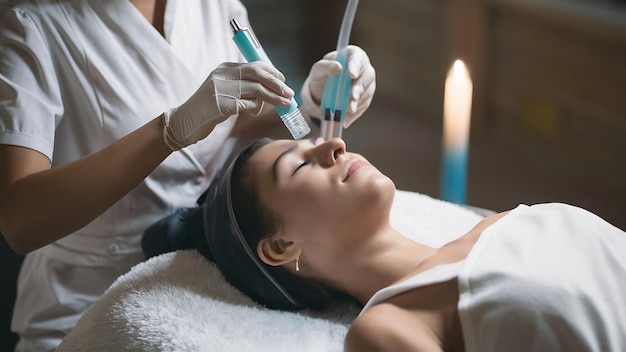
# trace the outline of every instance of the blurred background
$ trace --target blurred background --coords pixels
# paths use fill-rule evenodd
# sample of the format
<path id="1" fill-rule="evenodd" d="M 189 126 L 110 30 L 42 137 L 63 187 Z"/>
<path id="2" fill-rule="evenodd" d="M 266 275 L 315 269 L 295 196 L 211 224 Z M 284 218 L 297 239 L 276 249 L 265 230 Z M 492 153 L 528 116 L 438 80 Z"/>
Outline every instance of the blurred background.
<path id="1" fill-rule="evenodd" d="M 343 135 L 349 150 L 362 153 L 395 181 L 397 188 L 439 197 L 442 150 L 443 97 L 445 77 L 455 59 L 460 58 L 468 65 L 474 86 L 466 202 L 470 205 L 500 211 L 515 207 L 518 203 L 563 202 L 586 208 L 622 229 L 626 229 L 626 1 L 617 0 L 360 0 L 349 42 L 366 49 L 377 72 L 377 93 L 368 112 Z M 297 92 L 311 65 L 325 53 L 334 49 L 347 0 L 281 0 L 265 1 L 245 0 L 253 28 L 275 65 L 286 74 L 289 83 Z"/>

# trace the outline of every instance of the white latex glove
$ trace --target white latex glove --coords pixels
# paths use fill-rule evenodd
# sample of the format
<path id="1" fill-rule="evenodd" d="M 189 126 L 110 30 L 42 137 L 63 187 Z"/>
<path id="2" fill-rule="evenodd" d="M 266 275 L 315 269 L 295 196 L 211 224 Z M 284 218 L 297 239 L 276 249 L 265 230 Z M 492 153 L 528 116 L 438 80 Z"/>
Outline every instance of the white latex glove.
<path id="1" fill-rule="evenodd" d="M 164 128 L 163 133 L 166 144 L 174 151 L 195 143 L 208 136 L 215 126 L 229 117 L 243 111 L 250 110 L 254 111 L 253 115 L 258 114 L 262 109 L 264 100 L 273 105 L 287 107 L 295 93 L 284 83 L 285 79 L 283 74 L 270 65 L 262 62 L 252 62 L 250 63 L 222 63 L 213 71 L 193 95 L 183 104 L 164 113 Z"/>
<path id="2" fill-rule="evenodd" d="M 359 118 L 370 105 L 376 89 L 376 77 L 375 70 L 371 64 L 368 56 L 364 50 L 357 46 L 349 45 L 347 59 L 348 73 L 352 80 L 350 94 L 350 101 L 348 105 L 348 111 L 345 116 L 344 123 L 344 128 L 349 127 L 355 120 Z M 320 106 L 324 87 L 327 77 L 338 74 L 342 68 L 341 64 L 335 60 L 337 52 L 333 51 L 324 56 L 324 57 L 313 65 L 308 76 L 304 82 L 301 94 L 302 99 L 302 103 L 300 107 L 301 111 L 315 117 L 320 118 L 324 116 Z"/>

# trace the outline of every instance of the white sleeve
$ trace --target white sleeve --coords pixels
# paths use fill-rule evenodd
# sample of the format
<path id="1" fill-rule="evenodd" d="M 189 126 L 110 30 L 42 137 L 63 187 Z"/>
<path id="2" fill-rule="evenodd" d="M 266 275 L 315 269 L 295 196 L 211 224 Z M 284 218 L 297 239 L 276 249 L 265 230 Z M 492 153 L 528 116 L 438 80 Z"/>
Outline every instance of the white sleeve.
<path id="1" fill-rule="evenodd" d="M 16 145 L 32 149 L 40 152 L 52 160 L 55 134 L 55 130 L 63 113 L 63 109 L 60 91 L 57 78 L 46 42 L 36 24 L 29 15 L 20 9 L 7 4 L 0 4 L 0 144 Z"/>

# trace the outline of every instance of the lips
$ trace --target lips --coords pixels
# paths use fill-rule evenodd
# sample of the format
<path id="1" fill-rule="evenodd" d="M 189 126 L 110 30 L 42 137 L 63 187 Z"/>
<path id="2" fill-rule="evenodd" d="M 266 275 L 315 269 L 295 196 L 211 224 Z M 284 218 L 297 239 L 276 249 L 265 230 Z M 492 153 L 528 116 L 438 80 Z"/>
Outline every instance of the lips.
<path id="1" fill-rule="evenodd" d="M 362 167 L 367 165 L 368 164 L 364 161 L 360 160 L 356 160 L 356 161 L 349 163 L 346 173 L 346 175 L 343 181 L 347 181 L 351 176 L 353 174 Z"/>

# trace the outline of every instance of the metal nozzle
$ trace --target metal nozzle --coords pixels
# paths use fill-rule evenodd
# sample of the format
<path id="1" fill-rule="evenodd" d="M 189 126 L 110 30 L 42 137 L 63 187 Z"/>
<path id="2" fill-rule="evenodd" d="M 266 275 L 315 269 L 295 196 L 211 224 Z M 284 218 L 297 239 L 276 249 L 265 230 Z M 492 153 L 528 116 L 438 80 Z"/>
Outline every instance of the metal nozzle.
<path id="1" fill-rule="evenodd" d="M 232 18 L 230 22 L 231 28 L 233 29 L 233 33 L 236 33 L 243 29 L 239 23 L 236 18 Z"/>

